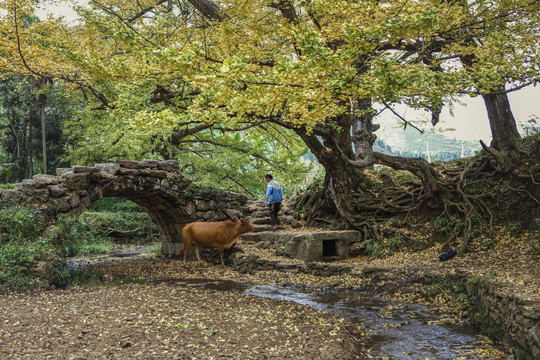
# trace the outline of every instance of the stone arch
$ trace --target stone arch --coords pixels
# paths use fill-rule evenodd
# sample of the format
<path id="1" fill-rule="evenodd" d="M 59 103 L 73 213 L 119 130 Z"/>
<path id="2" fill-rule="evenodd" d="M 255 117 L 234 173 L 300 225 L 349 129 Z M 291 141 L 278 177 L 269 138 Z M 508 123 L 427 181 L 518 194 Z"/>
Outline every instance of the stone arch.
<path id="1" fill-rule="evenodd" d="M 2 191 L 2 198 L 8 201 L 24 205 L 39 212 L 41 223 L 48 224 L 55 222 L 58 214 L 69 213 L 76 219 L 95 201 L 105 197 L 123 197 L 135 202 L 147 212 L 156 224 L 162 240 L 162 254 L 167 255 L 179 255 L 183 247 L 181 231 L 185 224 L 194 221 L 218 221 L 247 215 L 249 208 L 245 206 L 248 198 L 244 195 L 197 185 L 180 173 L 177 161 L 159 161 L 145 160 L 140 162 L 134 161 L 116 161 L 112 164 L 97 164 L 92 167 L 86 166 L 77 166 L 67 169 L 57 169 L 57 176 L 47 175 L 37 175 L 16 185 L 16 189 Z"/>

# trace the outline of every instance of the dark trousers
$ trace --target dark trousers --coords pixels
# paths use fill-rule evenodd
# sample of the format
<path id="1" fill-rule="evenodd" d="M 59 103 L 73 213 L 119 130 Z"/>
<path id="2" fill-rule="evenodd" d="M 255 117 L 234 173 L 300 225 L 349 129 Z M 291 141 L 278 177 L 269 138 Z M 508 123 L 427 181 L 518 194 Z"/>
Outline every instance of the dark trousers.
<path id="1" fill-rule="evenodd" d="M 273 227 L 274 226 L 279 225 L 278 214 L 280 210 L 281 206 L 281 203 L 273 203 L 268 205 L 270 213 L 270 215 Z"/>

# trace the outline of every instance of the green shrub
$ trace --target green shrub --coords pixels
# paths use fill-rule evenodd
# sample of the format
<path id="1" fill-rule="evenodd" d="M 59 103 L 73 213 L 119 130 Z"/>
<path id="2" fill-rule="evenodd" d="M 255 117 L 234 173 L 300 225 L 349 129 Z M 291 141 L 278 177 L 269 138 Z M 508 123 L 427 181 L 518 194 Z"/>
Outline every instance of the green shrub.
<path id="1" fill-rule="evenodd" d="M 156 225 L 147 213 L 113 212 L 84 212 L 78 220 L 85 227 L 85 231 L 89 231 L 97 238 L 109 238 L 116 233 L 117 238 L 110 241 L 117 240 L 127 243 L 142 243 L 156 241 L 158 240 L 153 236 L 158 233 Z"/>
<path id="2" fill-rule="evenodd" d="M 362 245 L 361 249 L 363 250 L 365 254 L 376 258 L 381 256 L 382 251 L 382 247 L 380 243 L 373 239 L 366 239 Z"/>
<path id="3" fill-rule="evenodd" d="M 34 213 L 24 207 L 16 206 L 8 206 L 0 210 L 0 243 L 6 243 L 11 242 L 24 243 L 35 240 L 37 237 L 37 227 Z"/>
<path id="4" fill-rule="evenodd" d="M 400 236 L 396 236 L 389 239 L 388 239 L 386 244 L 389 249 L 394 250 L 398 250 L 403 246 L 403 242 Z"/>
<path id="5" fill-rule="evenodd" d="M 98 237 L 93 229 L 85 222 L 84 218 L 80 218 L 76 221 L 68 215 L 63 214 L 58 217 L 57 224 L 58 229 L 57 238 L 58 245 L 63 255 L 67 257 L 96 253 L 107 253 L 113 245 L 112 241 L 106 237 L 102 238 Z"/>
<path id="6" fill-rule="evenodd" d="M 146 211 L 140 206 L 131 200 L 124 198 L 120 198 L 112 197 L 110 198 L 103 198 L 95 202 L 90 206 L 89 211 L 104 212 L 136 212 L 140 213 Z"/>
<path id="7" fill-rule="evenodd" d="M 18 289 L 16 290 L 36 288 L 38 284 L 33 276 L 33 270 L 37 261 L 47 260 L 50 255 L 53 248 L 51 244 L 48 240 L 40 240 L 32 243 L 24 244 L 11 242 L 0 246 L 0 289 Z"/>
<path id="8" fill-rule="evenodd" d="M 388 220 L 388 222 L 389 224 L 394 227 L 399 228 L 403 227 L 405 225 L 403 221 L 397 217 L 393 217 Z"/>

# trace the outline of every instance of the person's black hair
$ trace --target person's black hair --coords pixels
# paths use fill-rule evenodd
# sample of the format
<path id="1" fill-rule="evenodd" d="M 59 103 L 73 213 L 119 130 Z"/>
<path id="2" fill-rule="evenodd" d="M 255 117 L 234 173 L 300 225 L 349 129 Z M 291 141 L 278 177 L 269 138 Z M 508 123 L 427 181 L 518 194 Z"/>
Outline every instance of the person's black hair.
<path id="1" fill-rule="evenodd" d="M 272 175 L 271 174 L 267 174 L 266 176 L 265 174 L 265 178 L 273 179 Z"/>

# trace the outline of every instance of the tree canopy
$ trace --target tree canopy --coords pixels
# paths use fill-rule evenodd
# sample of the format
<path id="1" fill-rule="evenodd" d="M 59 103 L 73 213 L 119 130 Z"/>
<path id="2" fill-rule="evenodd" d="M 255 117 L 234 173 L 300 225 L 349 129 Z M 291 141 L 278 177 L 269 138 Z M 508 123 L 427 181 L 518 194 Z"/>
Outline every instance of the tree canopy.
<path id="1" fill-rule="evenodd" d="M 346 197 L 357 174 L 355 168 L 365 168 L 377 163 L 411 171 L 421 179 L 428 197 L 440 192 L 438 176 L 422 159 L 405 159 L 372 152 L 371 147 L 376 138 L 372 104 L 378 102 L 388 104 L 403 103 L 432 112 L 435 124 L 442 106 L 461 94 L 492 96 L 496 101 L 486 101 L 487 108 L 500 105 L 507 86 L 519 87 L 538 82 L 539 70 L 536 43 L 539 33 L 539 2 L 529 0 L 419 1 L 283 0 L 245 1 L 93 0 L 85 7 L 77 7 L 81 20 L 73 26 L 53 18 L 27 25 L 23 17 L 33 13 L 33 2 L 8 0 L 2 5 L 5 13 L 0 24 L 0 59 L 6 75 L 15 72 L 65 81 L 72 93 L 77 92 L 86 99 L 88 106 L 67 125 L 74 144 L 70 151 L 74 159 L 99 160 L 125 156 L 183 157 L 200 160 L 198 166 L 214 173 L 228 160 L 236 160 L 229 173 L 243 174 L 248 168 L 260 172 L 278 164 L 295 174 L 304 170 L 293 160 L 300 157 L 307 147 L 327 171 L 327 185 L 343 216 L 351 212 Z M 510 123 L 509 127 L 493 126 L 495 151 L 507 149 L 518 134 L 496 129 L 512 129 L 513 118 L 503 111 L 490 116 L 490 122 Z M 206 168 L 209 153 L 218 161 L 212 169 Z M 239 155 L 224 155 L 228 149 L 235 149 Z M 211 150 L 210 145 L 219 146 L 223 150 Z"/>

